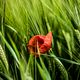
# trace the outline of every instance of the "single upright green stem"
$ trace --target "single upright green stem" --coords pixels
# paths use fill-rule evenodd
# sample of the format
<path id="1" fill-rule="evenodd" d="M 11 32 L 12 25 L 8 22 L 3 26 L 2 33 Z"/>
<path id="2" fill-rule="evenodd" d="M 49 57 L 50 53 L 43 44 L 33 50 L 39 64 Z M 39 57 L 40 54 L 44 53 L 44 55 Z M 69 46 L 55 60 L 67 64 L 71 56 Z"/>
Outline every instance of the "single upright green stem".
<path id="1" fill-rule="evenodd" d="M 35 70 L 34 74 L 35 72 L 34 79 L 35 80 L 37 80 L 37 70 L 36 65 L 37 67 L 36 62 L 36 55 L 35 58 L 35 63 L 34 61 L 35 66 Z"/>
<path id="2" fill-rule="evenodd" d="M 2 15 L 1 20 L 1 30 L 4 37 L 5 35 L 4 30 L 4 26 L 5 14 L 5 6 L 6 0 L 2 0 L 2 12 L 1 17 Z M 4 44 L 5 45 L 3 41 L 1 41 L 2 43 L 3 48 L 4 48 Z"/>
<path id="3" fill-rule="evenodd" d="M 4 36 L 4 25 L 5 13 L 5 0 L 2 0 L 2 13 L 1 17 L 2 15 L 1 22 L 1 27 L 2 33 Z"/>

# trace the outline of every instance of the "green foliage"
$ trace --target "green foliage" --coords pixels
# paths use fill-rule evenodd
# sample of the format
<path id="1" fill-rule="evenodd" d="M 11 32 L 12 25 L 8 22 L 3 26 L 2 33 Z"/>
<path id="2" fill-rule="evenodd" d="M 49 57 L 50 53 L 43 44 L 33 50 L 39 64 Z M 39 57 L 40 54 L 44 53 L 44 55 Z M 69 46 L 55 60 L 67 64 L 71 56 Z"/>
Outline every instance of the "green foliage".
<path id="1" fill-rule="evenodd" d="M 38 68 L 41 75 L 41 76 L 43 80 L 51 80 L 51 78 L 44 64 L 44 62 L 42 61 L 42 59 L 40 58 L 40 63 L 41 63 L 42 68 L 40 67 L 39 63 L 37 63 Z M 43 69 L 42 69 L 43 68 Z"/>
<path id="2" fill-rule="evenodd" d="M 74 79 L 79 80 L 80 76 L 80 32 L 80 0 L 0 0 L 0 79 L 7 80 L 72 80 Z M 28 43 L 30 38 L 35 35 L 39 34 L 44 35 L 48 33 L 50 30 L 53 34 L 52 47 L 47 53 L 43 54 L 39 57 L 35 57 L 28 52 L 27 45 Z"/>
<path id="3" fill-rule="evenodd" d="M 6 70 L 8 71 L 9 69 L 8 62 L 5 54 L 1 45 L 0 46 L 0 62 L 3 62 L 4 65 Z M 6 71 L 5 70 L 5 72 L 6 72 Z"/>

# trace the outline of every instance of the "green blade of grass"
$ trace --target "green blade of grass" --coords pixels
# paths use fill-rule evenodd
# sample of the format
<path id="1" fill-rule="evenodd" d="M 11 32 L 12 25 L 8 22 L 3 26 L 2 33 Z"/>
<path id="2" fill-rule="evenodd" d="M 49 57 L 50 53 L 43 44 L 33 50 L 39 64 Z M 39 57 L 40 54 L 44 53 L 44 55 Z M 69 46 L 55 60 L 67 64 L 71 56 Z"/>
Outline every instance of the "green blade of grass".
<path id="1" fill-rule="evenodd" d="M 0 75 L 4 76 L 5 79 L 9 80 L 13 80 L 11 77 L 6 74 L 5 74 L 1 72 L 0 71 Z"/>
<path id="2" fill-rule="evenodd" d="M 49 73 L 45 66 L 43 61 L 42 60 L 40 56 L 40 62 L 45 73 L 46 73 L 47 79 L 47 80 L 51 80 L 50 74 Z"/>
<path id="3" fill-rule="evenodd" d="M 61 71 L 61 75 L 62 75 L 64 80 L 68 80 L 68 75 L 67 71 L 63 65 L 58 58 L 54 55 L 52 55 L 54 59 L 56 64 L 57 64 L 58 69 Z"/>
<path id="4" fill-rule="evenodd" d="M 20 55 L 17 48 L 16 47 L 15 43 L 14 43 L 9 34 L 7 34 L 10 41 L 13 47 L 18 58 L 20 61 Z"/>
<path id="5" fill-rule="evenodd" d="M 52 57 L 55 62 L 57 66 L 60 71 L 63 78 L 63 80 L 68 80 L 68 75 L 67 71 L 61 62 L 53 53 L 53 52 L 48 56 Z"/>
<path id="6" fill-rule="evenodd" d="M 19 61 L 16 55 L 16 54 L 13 49 L 6 40 L 3 36 L 1 32 L 0 33 L 0 37 L 1 35 L 2 39 L 5 43 L 7 47 L 11 53 L 14 58 L 17 62 L 19 65 Z"/>
<path id="7" fill-rule="evenodd" d="M 43 80 L 50 80 L 52 79 L 48 78 L 47 73 L 46 75 L 44 68 L 43 70 L 37 61 L 37 65 L 41 76 Z"/>

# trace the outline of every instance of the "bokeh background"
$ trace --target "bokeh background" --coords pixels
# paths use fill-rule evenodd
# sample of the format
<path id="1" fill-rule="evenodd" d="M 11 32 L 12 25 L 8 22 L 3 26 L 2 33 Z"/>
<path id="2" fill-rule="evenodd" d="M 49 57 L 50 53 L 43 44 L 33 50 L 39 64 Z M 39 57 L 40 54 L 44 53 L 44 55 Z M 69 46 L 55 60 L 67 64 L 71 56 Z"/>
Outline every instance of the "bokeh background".
<path id="1" fill-rule="evenodd" d="M 0 0 L 0 80 L 79 80 L 80 76 L 80 0 Z M 46 35 L 46 34 L 51 31 L 53 33 L 52 48 L 46 53 L 37 58 L 29 53 L 28 48 L 27 50 L 27 45 L 31 37 L 38 34 L 42 35 Z"/>

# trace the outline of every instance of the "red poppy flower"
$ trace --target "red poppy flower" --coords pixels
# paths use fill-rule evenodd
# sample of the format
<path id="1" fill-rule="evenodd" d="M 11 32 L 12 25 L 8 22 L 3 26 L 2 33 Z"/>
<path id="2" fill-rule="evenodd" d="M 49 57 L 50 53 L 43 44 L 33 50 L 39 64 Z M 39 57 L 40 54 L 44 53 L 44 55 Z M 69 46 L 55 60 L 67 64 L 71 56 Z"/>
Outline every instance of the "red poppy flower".
<path id="1" fill-rule="evenodd" d="M 44 53 L 48 51 L 51 47 L 52 39 L 52 32 L 49 32 L 46 36 L 42 35 L 37 35 L 32 37 L 29 42 L 28 46 L 28 50 L 31 51 L 29 52 L 35 55 L 39 55 Z"/>

